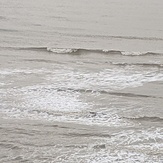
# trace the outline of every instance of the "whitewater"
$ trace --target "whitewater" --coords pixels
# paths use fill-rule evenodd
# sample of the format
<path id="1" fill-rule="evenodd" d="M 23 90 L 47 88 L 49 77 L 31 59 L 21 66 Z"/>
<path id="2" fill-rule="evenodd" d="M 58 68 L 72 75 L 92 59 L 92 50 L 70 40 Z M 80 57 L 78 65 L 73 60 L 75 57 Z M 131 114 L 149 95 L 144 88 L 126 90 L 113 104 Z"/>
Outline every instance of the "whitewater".
<path id="1" fill-rule="evenodd" d="M 112 163 L 116 162 L 120 163 L 131 162 L 149 163 L 154 162 L 159 163 L 163 162 L 163 41 L 163 24 L 162 19 L 163 11 L 162 9 L 163 1 L 159 0 L 100 0 L 75 0 L 37 0 L 33 1 L 11 0 L 1 0 L 0 3 L 0 162 L 7 163 L 13 162 L 43 163 L 47 162 L 52 163 Z"/>

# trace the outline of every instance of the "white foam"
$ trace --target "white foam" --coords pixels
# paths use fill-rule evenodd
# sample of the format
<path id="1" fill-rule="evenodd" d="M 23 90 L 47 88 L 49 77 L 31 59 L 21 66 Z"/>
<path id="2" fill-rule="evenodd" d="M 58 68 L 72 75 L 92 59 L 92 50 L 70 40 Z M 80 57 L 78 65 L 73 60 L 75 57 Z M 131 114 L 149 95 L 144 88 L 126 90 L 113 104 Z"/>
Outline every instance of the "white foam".
<path id="1" fill-rule="evenodd" d="M 125 56 L 130 55 L 137 56 L 146 54 L 148 52 L 135 52 L 131 51 L 133 52 L 122 51 L 122 53 L 121 51 L 122 55 L 127 55 Z"/>
<path id="2" fill-rule="evenodd" d="M 44 69 L 23 69 L 19 70 L 17 69 L 0 71 L 4 74 L 13 74 L 18 76 L 22 73 L 31 74 L 31 73 L 42 74 L 45 80 L 43 84 L 36 84 L 32 86 L 28 86 L 20 88 L 11 88 L 2 90 L 1 97 L 9 96 L 14 97 L 14 102 L 7 100 L 7 102 L 2 102 L 7 106 L 3 109 L 9 116 L 22 117 L 26 117 L 42 119 L 49 120 L 70 121 L 74 121 L 82 123 L 95 124 L 113 126 L 118 126 L 133 125 L 125 120 L 121 119 L 118 115 L 118 113 L 113 111 L 114 109 L 110 108 L 110 112 L 101 111 L 100 107 L 95 117 L 91 117 L 89 113 L 96 104 L 87 101 L 80 97 L 82 94 L 80 90 L 92 90 L 89 95 L 93 95 L 93 98 L 98 95 L 92 91 L 102 91 L 100 90 L 108 91 L 113 89 L 118 90 L 128 87 L 135 87 L 151 81 L 163 80 L 163 74 L 154 71 L 152 72 L 147 70 L 139 71 L 134 69 L 134 67 L 118 68 L 106 69 L 96 72 L 92 72 L 80 70 L 76 71 L 72 68 L 63 68 L 61 69 L 55 69 L 52 71 Z M 116 111 L 119 108 L 115 108 Z"/>
<path id="3" fill-rule="evenodd" d="M 121 144 L 117 143 L 120 142 L 118 137 L 111 135 L 111 138 L 105 137 L 106 138 L 94 137 L 92 136 L 93 141 L 90 143 L 74 143 L 71 141 L 67 144 L 69 145 L 57 144 L 53 145 L 53 149 L 51 146 L 45 146 L 39 147 L 39 151 L 36 147 L 30 147 L 29 145 L 29 150 L 33 151 L 34 150 L 30 148 L 35 148 L 35 153 L 31 155 L 30 160 L 34 160 L 40 156 L 40 155 L 44 158 L 49 158 L 52 156 L 56 156 L 57 154 L 57 157 L 53 157 L 53 161 L 56 162 L 75 162 L 98 163 L 106 163 L 111 162 L 116 163 L 116 162 L 120 163 L 133 162 L 145 162 L 149 163 L 154 162 L 160 163 L 163 161 L 162 152 L 163 143 L 152 142 L 145 143 L 143 142 L 144 140 L 149 138 L 150 139 L 152 137 L 147 137 L 154 131 L 155 134 L 155 129 L 146 129 L 135 131 L 130 130 L 129 132 L 124 133 L 121 140 L 127 137 L 128 133 L 130 137 L 129 140 L 132 136 L 136 139 L 142 136 L 142 142 L 138 142 L 138 140 L 136 145 L 130 144 L 126 144 L 123 140 Z M 25 158 L 29 157 L 26 151 L 25 150 L 25 154 L 23 155 Z M 148 134 L 144 135 L 143 130 L 145 130 Z M 157 144 L 159 148 L 155 148 L 155 144 Z"/>
<path id="4" fill-rule="evenodd" d="M 96 111 L 96 116 L 92 116 L 92 113 L 90 113 L 95 103 L 87 102 L 80 98 L 81 92 L 65 91 L 58 91 L 56 85 L 34 85 L 36 86 L 31 86 L 20 88 L 4 90 L 3 94 L 4 98 L 9 93 L 14 97 L 20 101 L 13 103 L 11 107 L 9 102 L 5 105 L 1 111 L 6 113 L 8 116 L 18 118 L 44 119 L 50 121 L 68 121 L 75 122 L 83 124 L 92 124 L 112 126 L 122 126 L 131 125 L 127 121 L 122 119 L 117 115 L 116 108 L 99 108 L 97 113 Z"/>
<path id="5" fill-rule="evenodd" d="M 163 79 L 163 74 L 155 72 L 145 71 L 136 71 L 133 69 L 129 69 L 128 67 L 121 69 L 113 68 L 115 69 L 107 69 L 97 72 L 92 73 L 79 71 L 73 71 L 68 69 L 66 70 L 58 70 L 53 72 L 54 75 L 51 75 L 46 79 L 50 81 L 55 81 L 55 83 L 61 87 L 77 88 L 92 89 L 105 89 L 103 90 L 112 89 L 123 89 L 129 87 L 135 87 L 143 85 L 145 83 L 156 81 L 162 81 Z"/>
<path id="6" fill-rule="evenodd" d="M 72 53 L 77 51 L 77 49 L 71 49 L 67 48 L 67 49 L 62 48 L 64 49 L 60 48 L 47 48 L 47 50 L 55 53 L 61 54 Z"/>
<path id="7" fill-rule="evenodd" d="M 63 111 L 61 112 L 68 111 L 76 111 L 84 109 L 87 106 L 83 102 L 78 99 L 79 95 L 79 93 L 73 93 L 68 91 L 64 92 L 58 92 L 55 88 L 55 87 L 48 85 L 50 86 L 43 86 L 39 85 L 37 86 L 26 87 L 22 89 L 21 88 L 21 92 L 26 95 L 25 98 L 23 105 L 27 105 L 27 107 L 32 108 L 36 108 L 45 109 L 56 111 Z"/>
<path id="8" fill-rule="evenodd" d="M 17 75 L 22 73 L 27 74 L 37 73 L 38 74 L 44 73 L 46 70 L 47 72 L 47 70 L 43 68 L 41 69 L 35 69 L 25 68 L 23 69 L 4 69 L 0 70 L 0 74 L 1 76 L 16 75 L 17 73 Z"/>
<path id="9" fill-rule="evenodd" d="M 112 137 L 112 141 L 119 145 L 138 145 L 138 144 L 142 145 L 142 146 L 137 146 L 139 149 L 139 151 L 143 145 L 145 147 L 147 144 L 147 149 L 148 147 L 152 150 L 153 148 L 157 148 L 158 149 L 161 144 L 158 142 L 163 140 L 163 136 L 162 133 L 163 129 L 161 128 L 156 128 L 155 127 L 151 128 L 142 130 L 131 130 L 123 131 L 119 133 L 116 133 L 114 137 Z M 148 146 L 148 143 L 152 143 L 150 142 L 154 143 L 154 147 L 150 146 Z M 158 144 L 158 148 L 157 146 Z M 163 147 L 163 144 L 162 145 Z"/>
<path id="10" fill-rule="evenodd" d="M 4 86 L 6 84 L 1 82 L 0 81 L 0 86 Z"/>
<path id="11" fill-rule="evenodd" d="M 109 52 L 111 50 L 105 49 L 101 50 L 104 52 Z"/>

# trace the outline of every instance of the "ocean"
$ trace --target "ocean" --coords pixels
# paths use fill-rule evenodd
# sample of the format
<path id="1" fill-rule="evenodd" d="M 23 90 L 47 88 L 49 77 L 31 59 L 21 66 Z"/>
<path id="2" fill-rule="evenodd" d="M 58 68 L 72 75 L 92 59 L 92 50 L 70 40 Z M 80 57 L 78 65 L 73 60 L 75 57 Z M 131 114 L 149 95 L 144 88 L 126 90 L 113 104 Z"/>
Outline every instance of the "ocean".
<path id="1" fill-rule="evenodd" d="M 0 0 L 0 131 L 0 162 L 5 163 L 16 163 L 20 162 L 35 163 L 112 163 L 116 162 L 121 163 L 162 163 L 163 161 L 163 12 L 162 8 L 163 4 L 163 0 L 64 0 L 13 0 Z"/>

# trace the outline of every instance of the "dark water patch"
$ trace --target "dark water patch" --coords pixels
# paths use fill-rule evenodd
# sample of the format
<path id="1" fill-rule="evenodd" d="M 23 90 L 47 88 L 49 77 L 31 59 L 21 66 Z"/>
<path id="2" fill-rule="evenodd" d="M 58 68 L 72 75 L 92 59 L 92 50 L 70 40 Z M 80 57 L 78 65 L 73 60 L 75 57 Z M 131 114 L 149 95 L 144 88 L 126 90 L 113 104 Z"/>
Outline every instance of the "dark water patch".
<path id="1" fill-rule="evenodd" d="M 104 144 L 100 144 L 102 145 L 96 145 L 92 147 L 95 149 L 105 149 L 106 147 L 106 145 Z"/>
<path id="2" fill-rule="evenodd" d="M 111 62 L 107 62 L 113 65 L 122 66 L 136 66 L 149 67 L 153 67 L 162 68 L 163 66 L 162 64 L 156 63 L 121 63 Z"/>
<path id="3" fill-rule="evenodd" d="M 63 126 L 57 125 L 44 125 L 44 127 L 53 128 L 59 128 L 70 129 L 70 127 Z"/>
<path id="4" fill-rule="evenodd" d="M 51 63 L 64 64 L 56 61 L 44 59 L 24 59 L 23 61 L 36 62 L 47 63 Z"/>
<path id="5" fill-rule="evenodd" d="M 10 29 L 6 29 L 0 28 L 0 32 L 18 32 L 18 30 Z"/>
<path id="6" fill-rule="evenodd" d="M 100 134 L 94 133 L 67 133 L 69 134 L 64 134 L 65 136 L 76 137 L 100 137 L 111 138 L 111 135 L 110 134 L 106 134 L 100 133 L 102 134 L 98 133 Z"/>
<path id="7" fill-rule="evenodd" d="M 88 148 L 88 145 L 78 145 L 74 144 L 76 145 L 71 144 L 73 145 L 69 145 L 63 146 L 67 148 L 71 148 L 75 149 L 75 148 L 79 149 Z"/>
<path id="8" fill-rule="evenodd" d="M 19 50 L 25 50 L 29 51 L 27 50 L 32 51 L 46 51 L 47 53 L 47 47 L 19 47 L 21 48 L 17 47 L 14 47 L 14 49 Z"/>
<path id="9" fill-rule="evenodd" d="M 0 16 L 0 20 L 6 20 L 7 18 L 3 16 Z"/>

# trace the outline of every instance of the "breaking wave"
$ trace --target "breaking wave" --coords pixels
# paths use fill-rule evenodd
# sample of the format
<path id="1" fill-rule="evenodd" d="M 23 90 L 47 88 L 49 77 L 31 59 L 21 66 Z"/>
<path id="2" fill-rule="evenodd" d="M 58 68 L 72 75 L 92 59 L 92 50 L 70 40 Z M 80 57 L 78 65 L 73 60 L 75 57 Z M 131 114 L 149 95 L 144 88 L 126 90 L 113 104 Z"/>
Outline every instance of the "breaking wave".
<path id="1" fill-rule="evenodd" d="M 93 53 L 105 54 L 109 54 L 112 55 L 112 54 L 116 55 L 133 56 L 137 56 L 154 55 L 163 55 L 163 52 L 139 52 L 129 51 L 131 52 L 127 51 L 116 50 L 102 49 L 94 49 L 78 48 L 61 48 L 45 47 L 0 47 L 1 48 L 13 49 L 18 50 L 23 50 L 38 51 L 42 51 L 49 52 L 57 54 L 70 54 L 79 55 Z"/>
<path id="2" fill-rule="evenodd" d="M 100 49 L 84 49 L 76 48 L 78 49 L 68 48 L 47 48 L 46 47 L 47 51 L 59 54 L 78 54 L 93 53 L 108 54 L 113 54 L 133 56 L 149 55 L 159 55 L 163 54 L 163 53 L 147 52 L 128 52 L 116 50 Z"/>

